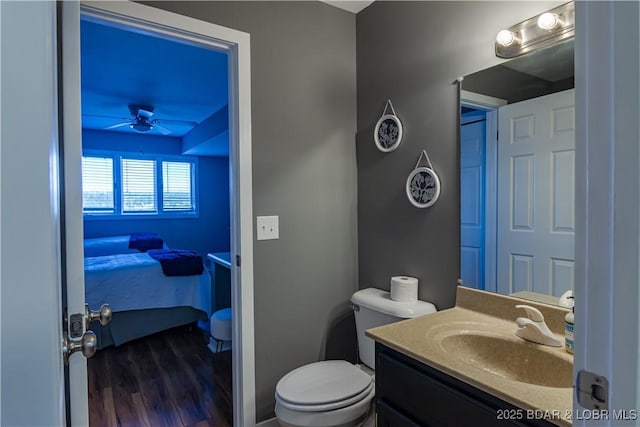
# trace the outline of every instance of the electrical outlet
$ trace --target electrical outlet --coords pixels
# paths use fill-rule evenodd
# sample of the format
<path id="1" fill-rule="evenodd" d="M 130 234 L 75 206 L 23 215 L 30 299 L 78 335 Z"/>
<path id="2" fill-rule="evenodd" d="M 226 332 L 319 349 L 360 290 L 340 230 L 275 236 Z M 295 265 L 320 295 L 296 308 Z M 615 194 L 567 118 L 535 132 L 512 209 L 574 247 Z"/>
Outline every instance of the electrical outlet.
<path id="1" fill-rule="evenodd" d="M 257 216 L 257 240 L 266 240 L 279 239 L 279 216 Z"/>

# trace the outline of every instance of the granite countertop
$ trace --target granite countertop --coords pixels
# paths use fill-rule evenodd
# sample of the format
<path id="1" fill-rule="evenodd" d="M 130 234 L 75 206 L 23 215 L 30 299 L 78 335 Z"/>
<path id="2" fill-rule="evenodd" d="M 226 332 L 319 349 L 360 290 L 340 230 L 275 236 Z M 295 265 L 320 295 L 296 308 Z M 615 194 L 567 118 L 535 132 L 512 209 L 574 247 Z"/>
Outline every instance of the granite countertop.
<path id="1" fill-rule="evenodd" d="M 573 357 L 561 347 L 557 348 L 527 342 L 515 336 L 516 327 L 515 318 L 525 316 L 523 311 L 515 309 L 515 304 L 526 304 L 539 309 L 545 317 L 545 321 L 554 334 L 564 343 L 564 317 L 566 309 L 458 286 L 456 307 L 450 309 L 371 329 L 366 332 L 369 337 L 418 361 L 430 366 L 523 409 L 523 419 L 545 419 L 554 424 L 562 426 L 571 426 L 573 400 L 572 371 Z M 479 341 L 465 341 L 461 347 L 457 339 L 462 334 L 481 336 Z M 526 363 L 527 369 L 518 369 L 522 382 L 514 379 L 509 368 Z M 509 351 L 501 351 L 502 347 L 491 347 L 492 342 L 508 345 Z M 540 384 L 548 384 L 556 381 L 555 387 Z M 501 366 L 496 365 L 495 360 L 501 360 Z M 475 356 L 471 358 L 469 349 Z M 469 345 L 477 347 L 470 350 Z"/>

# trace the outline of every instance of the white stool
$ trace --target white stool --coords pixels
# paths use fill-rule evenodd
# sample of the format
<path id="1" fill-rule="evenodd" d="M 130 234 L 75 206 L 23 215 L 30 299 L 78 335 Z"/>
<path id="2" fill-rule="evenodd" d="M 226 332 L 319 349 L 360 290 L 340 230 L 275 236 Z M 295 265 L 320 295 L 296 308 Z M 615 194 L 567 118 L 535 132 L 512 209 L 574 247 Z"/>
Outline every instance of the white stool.
<path id="1" fill-rule="evenodd" d="M 216 342 L 216 347 L 214 351 L 211 344 L 209 346 L 211 350 L 215 352 L 221 351 L 225 341 L 232 341 L 232 308 L 226 308 L 217 311 L 212 314 L 210 321 L 210 332 L 212 337 Z"/>

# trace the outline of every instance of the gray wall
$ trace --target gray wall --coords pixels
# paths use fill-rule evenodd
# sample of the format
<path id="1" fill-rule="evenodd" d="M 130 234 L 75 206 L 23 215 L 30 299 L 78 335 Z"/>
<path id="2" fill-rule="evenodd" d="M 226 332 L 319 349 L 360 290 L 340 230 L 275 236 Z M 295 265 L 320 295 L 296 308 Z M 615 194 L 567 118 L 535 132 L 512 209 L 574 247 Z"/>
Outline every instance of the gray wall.
<path id="1" fill-rule="evenodd" d="M 456 281 L 459 276 L 459 245 L 458 89 L 454 79 L 500 63 L 494 54 L 494 39 L 498 31 L 561 3 L 557 2 L 376 2 L 357 15 L 358 125 L 357 141 L 359 281 L 362 288 L 372 286 L 388 289 L 390 276 L 400 274 L 418 277 L 420 281 L 419 297 L 431 301 L 440 309 L 454 306 Z M 419 209 L 412 206 L 405 195 L 405 183 L 408 175 L 415 166 L 422 149 L 426 149 L 441 181 L 442 191 L 439 201 L 431 208 Z M 373 129 L 389 97 L 403 124 L 405 135 L 399 149 L 387 154 L 377 151 L 373 141 Z"/>
<path id="2" fill-rule="evenodd" d="M 343 324 L 349 310 L 349 298 L 357 288 L 356 207 L 356 164 L 355 153 L 356 105 L 355 15 L 317 2 L 154 2 L 153 6 L 251 33 L 251 51 L 254 215 L 280 215 L 280 240 L 254 242 L 256 379 L 257 419 L 262 420 L 273 416 L 275 384 L 281 376 L 296 367 L 324 358 L 325 342 L 335 343 L 331 331 Z M 356 349 L 354 340 L 347 344 L 337 344 L 344 351 Z"/>

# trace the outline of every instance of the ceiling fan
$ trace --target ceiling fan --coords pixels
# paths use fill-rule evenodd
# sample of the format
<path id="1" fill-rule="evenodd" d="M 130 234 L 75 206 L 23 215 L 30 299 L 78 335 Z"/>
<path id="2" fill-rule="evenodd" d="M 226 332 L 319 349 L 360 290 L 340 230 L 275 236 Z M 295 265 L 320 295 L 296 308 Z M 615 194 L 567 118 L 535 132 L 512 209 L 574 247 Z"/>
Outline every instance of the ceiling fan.
<path id="1" fill-rule="evenodd" d="M 128 107 L 132 117 L 131 119 L 123 119 L 125 121 L 108 126 L 104 129 L 110 130 L 111 129 L 115 129 L 127 126 L 136 131 L 142 133 L 146 133 L 153 129 L 159 131 L 161 134 L 166 135 L 171 134 L 173 131 L 161 125 L 159 119 L 152 119 L 154 107 L 150 106 L 133 104 L 129 104 Z M 192 124 L 196 123 L 188 122 Z"/>

